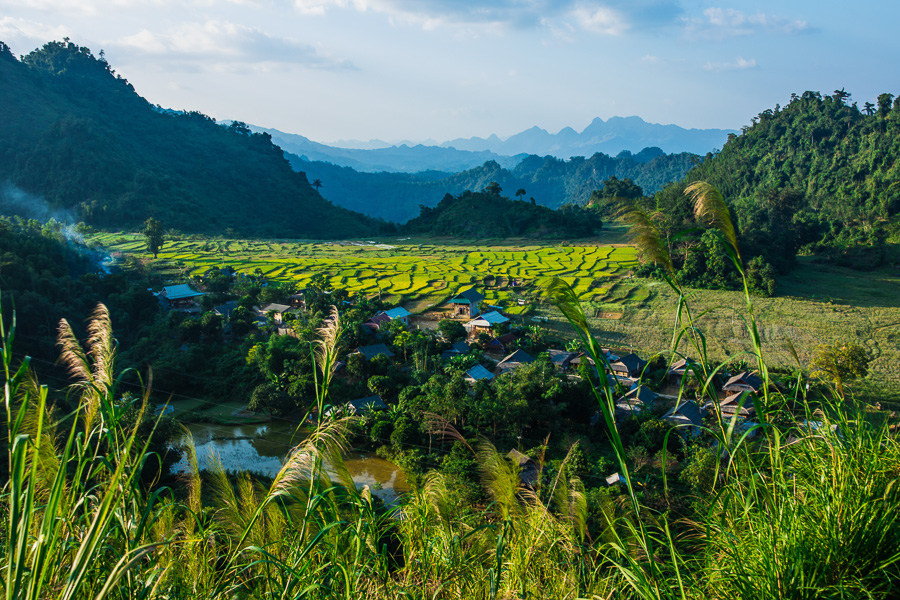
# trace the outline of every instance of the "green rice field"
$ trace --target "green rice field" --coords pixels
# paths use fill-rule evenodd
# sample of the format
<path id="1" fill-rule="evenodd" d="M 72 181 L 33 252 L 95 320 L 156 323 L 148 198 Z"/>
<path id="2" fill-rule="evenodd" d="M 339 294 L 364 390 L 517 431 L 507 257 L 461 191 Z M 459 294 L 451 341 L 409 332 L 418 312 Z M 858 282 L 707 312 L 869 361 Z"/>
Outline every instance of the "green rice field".
<path id="1" fill-rule="evenodd" d="M 636 263 L 635 248 L 621 244 L 557 244 L 528 241 L 386 239 L 328 242 L 215 239 L 197 238 L 168 240 L 151 268 L 173 283 L 205 272 L 209 267 L 233 266 L 237 271 L 304 286 L 316 273 L 323 273 L 333 285 L 357 294 L 376 295 L 418 314 L 437 306 L 463 288 L 476 285 L 491 303 L 546 329 L 550 334 L 566 338 L 575 335 L 557 310 L 540 302 L 536 282 L 544 276 L 559 275 L 576 288 L 600 340 L 615 348 L 637 350 L 646 356 L 667 349 L 671 341 L 675 301 L 674 294 L 664 283 L 629 277 Z M 865 346 L 872 358 L 869 380 L 887 400 L 900 403 L 900 275 L 894 272 L 859 272 L 801 259 L 800 267 L 780 279 L 776 298 L 755 298 L 755 309 L 770 366 L 796 367 L 792 344 L 805 368 L 819 343 L 852 342 Z M 750 346 L 742 319 L 742 295 L 727 291 L 698 290 L 690 300 L 696 314 L 708 311 L 697 323 L 706 331 L 713 358 L 741 358 Z M 112 251 L 151 261 L 141 234 L 103 233 L 89 239 Z"/>
<path id="2" fill-rule="evenodd" d="M 509 306 L 514 313 L 525 311 L 516 301 L 529 295 L 539 278 L 555 275 L 565 278 L 576 290 L 584 301 L 624 302 L 629 300 L 611 293 L 615 280 L 628 273 L 636 264 L 634 247 L 620 245 L 579 245 L 565 246 L 480 242 L 476 245 L 453 241 L 381 240 L 376 241 L 309 242 L 215 239 L 167 240 L 153 264 L 155 270 L 173 281 L 202 274 L 212 267 L 232 266 L 238 272 L 263 275 L 272 280 L 293 283 L 301 289 L 317 274 L 325 275 L 333 287 L 346 289 L 353 294 L 378 295 L 392 298 L 413 312 L 421 312 L 440 303 L 461 289 L 474 285 L 485 291 L 487 301 Z M 100 244 L 113 253 L 136 254 L 145 260 L 152 257 L 145 252 L 143 235 L 111 233 L 94 235 L 90 241 Z"/>

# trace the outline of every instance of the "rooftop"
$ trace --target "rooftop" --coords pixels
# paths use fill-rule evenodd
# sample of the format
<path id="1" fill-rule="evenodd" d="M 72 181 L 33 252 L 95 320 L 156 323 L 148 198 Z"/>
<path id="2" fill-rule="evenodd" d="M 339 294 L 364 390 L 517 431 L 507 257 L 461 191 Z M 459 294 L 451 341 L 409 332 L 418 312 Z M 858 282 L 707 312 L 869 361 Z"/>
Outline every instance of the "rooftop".
<path id="1" fill-rule="evenodd" d="M 410 316 L 411 313 L 405 309 L 401 307 L 397 307 L 388 310 L 383 313 L 392 320 L 399 319 Z"/>
<path id="2" fill-rule="evenodd" d="M 481 380 L 490 380 L 494 377 L 493 374 L 480 364 L 477 364 L 465 372 L 466 377 L 470 378 L 476 381 Z"/>
<path id="3" fill-rule="evenodd" d="M 470 288 L 457 294 L 456 296 L 449 300 L 449 303 L 464 304 L 476 304 L 484 300 L 484 296 L 479 293 L 475 288 Z"/>
<path id="4" fill-rule="evenodd" d="M 205 293 L 196 291 L 192 289 L 186 284 L 181 284 L 177 285 L 169 286 L 164 287 L 160 294 L 169 300 L 174 300 L 190 298 L 205 295 Z"/>
<path id="5" fill-rule="evenodd" d="M 492 312 L 485 313 L 473 320 L 465 324 L 468 326 L 479 326 L 484 327 L 501 324 L 509 322 L 509 318 L 496 311 L 490 311 Z"/>

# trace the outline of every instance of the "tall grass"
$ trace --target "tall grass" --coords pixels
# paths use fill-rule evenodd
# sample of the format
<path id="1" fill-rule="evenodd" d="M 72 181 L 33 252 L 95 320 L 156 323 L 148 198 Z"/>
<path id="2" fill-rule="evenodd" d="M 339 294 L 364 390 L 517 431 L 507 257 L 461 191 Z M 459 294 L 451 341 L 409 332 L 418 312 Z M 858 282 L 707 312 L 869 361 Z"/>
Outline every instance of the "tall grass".
<path id="1" fill-rule="evenodd" d="M 60 414 L 47 405 L 48 391 L 33 380 L 27 360 L 14 364 L 15 320 L 7 332 L 0 322 L 9 477 L 0 499 L 4 544 L 0 553 L 0 577 L 6 598 L 312 598 L 510 599 L 515 598 L 897 598 L 900 578 L 900 448 L 886 425 L 874 426 L 850 405 L 826 405 L 816 414 L 798 393 L 793 414 L 766 369 L 749 292 L 743 317 L 754 342 L 751 357 L 768 385 L 756 403 L 763 420 L 752 437 L 717 412 L 706 432 L 714 441 L 714 471 L 710 492 L 695 501 L 696 511 L 686 516 L 652 509 L 643 504 L 615 417 L 616 386 L 607 378 L 610 368 L 572 289 L 559 279 L 549 282 L 547 292 L 578 331 L 581 344 L 600 372 L 593 390 L 625 484 L 624 502 L 602 500 L 602 530 L 591 539 L 586 529 L 587 500 L 582 483 L 568 473 L 567 460 L 552 473 L 537 455 L 538 478 L 528 479 L 486 439 L 466 440 L 438 418 L 432 428 L 461 442 L 471 451 L 487 501 L 476 507 L 461 501 L 448 477 L 432 471 L 397 509 L 378 507 L 369 490 L 356 488 L 340 458 L 349 444 L 348 419 L 328 418 L 329 388 L 341 347 L 342 325 L 336 312 L 324 327 L 312 358 L 317 363 L 315 427 L 290 454 L 274 479 L 265 483 L 244 473 L 229 473 L 213 457 L 212 468 L 201 474 L 193 447 L 185 448 L 190 467 L 176 490 L 146 488 L 141 476 L 154 457 L 127 413 L 146 413 L 148 394 L 131 402 L 120 397 L 109 316 L 102 306 L 94 313 L 84 348 L 64 323 L 60 333 L 63 362 L 69 368 L 78 405 L 71 414 Z M 632 214 L 638 241 L 651 244 L 679 298 L 669 357 L 690 356 L 701 399 L 714 399 L 720 366 L 708 360 L 705 336 L 691 310 L 692 292 L 682 289 L 650 217 Z M 693 187 L 698 216 L 719 228 L 737 268 L 743 274 L 736 230 L 728 225 L 725 201 L 706 185 Z M 691 395 L 687 378 L 681 383 L 680 398 Z"/>

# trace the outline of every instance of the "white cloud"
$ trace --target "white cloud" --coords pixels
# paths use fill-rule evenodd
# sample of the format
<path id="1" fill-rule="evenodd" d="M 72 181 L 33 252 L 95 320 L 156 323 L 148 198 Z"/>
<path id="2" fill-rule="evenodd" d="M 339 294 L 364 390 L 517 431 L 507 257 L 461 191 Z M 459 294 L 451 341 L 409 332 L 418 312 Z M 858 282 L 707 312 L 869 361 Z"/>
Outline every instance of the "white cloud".
<path id="1" fill-rule="evenodd" d="M 24 44 L 41 44 L 54 39 L 60 40 L 71 33 L 66 27 L 49 25 L 19 18 L 3 17 L 0 20 L 0 40 L 11 44 L 15 43 Z"/>
<path id="2" fill-rule="evenodd" d="M 540 28 L 548 29 L 553 33 L 573 28 L 605 35 L 618 35 L 630 29 L 651 27 L 663 24 L 675 24 L 681 13 L 677 0 L 478 0 L 474 1 L 446 0 L 430 0 L 426 2 L 419 0 L 294 0 L 294 8 L 303 15 L 323 15 L 333 9 L 344 9 L 383 14 L 393 23 L 412 25 L 428 30 L 443 28 L 464 29 L 471 33 Z"/>
<path id="3" fill-rule="evenodd" d="M 598 7 L 580 7 L 575 10 L 573 15 L 580 27 L 583 29 L 606 35 L 619 35 L 625 32 L 629 27 L 625 20 L 621 14 L 607 7 L 600 6 Z"/>
<path id="4" fill-rule="evenodd" d="M 707 62 L 703 68 L 708 71 L 718 71 L 741 70 L 752 69 L 758 67 L 755 58 L 745 59 L 742 57 L 737 57 L 735 61 L 731 62 Z"/>
<path id="5" fill-rule="evenodd" d="M 735 9 L 709 8 L 703 11 L 703 17 L 685 19 L 686 30 L 689 34 L 707 38 L 718 39 L 737 36 L 744 36 L 762 32 L 789 34 L 803 33 L 812 31 L 807 21 L 800 19 L 791 19 L 784 17 L 762 13 L 747 14 Z"/>
<path id="6" fill-rule="evenodd" d="M 267 70 L 286 65 L 301 65 L 314 68 L 337 69 L 353 69 L 353 64 L 329 57 L 312 46 L 292 39 L 272 36 L 258 29 L 223 21 L 208 21 L 204 23 L 186 23 L 161 33 L 145 29 L 133 35 L 118 39 L 107 45 L 111 50 L 118 50 L 123 54 L 157 58 L 188 69 L 196 69 L 203 65 L 209 65 L 214 70 Z"/>

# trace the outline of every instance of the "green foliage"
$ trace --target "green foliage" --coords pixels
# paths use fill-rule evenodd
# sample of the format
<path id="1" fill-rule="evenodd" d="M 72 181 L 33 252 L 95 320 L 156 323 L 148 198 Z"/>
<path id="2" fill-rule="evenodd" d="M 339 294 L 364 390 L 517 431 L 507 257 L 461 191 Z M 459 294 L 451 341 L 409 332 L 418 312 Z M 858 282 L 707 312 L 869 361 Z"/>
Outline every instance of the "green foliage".
<path id="1" fill-rule="evenodd" d="M 855 344 L 847 344 L 835 343 L 833 344 L 822 344 L 816 348 L 815 355 L 810 366 L 810 377 L 828 380 L 834 384 L 837 391 L 843 399 L 845 393 L 845 384 L 866 376 L 868 372 L 869 358 L 868 354 L 864 348 Z"/>
<path id="2" fill-rule="evenodd" d="M 479 192 L 466 191 L 455 197 L 448 193 L 434 209 L 422 205 L 420 215 L 406 224 L 403 230 L 407 233 L 475 238 L 495 237 L 499 235 L 503 237 L 586 237 L 594 235 L 602 226 L 602 222 L 595 212 L 576 205 L 567 205 L 555 211 L 545 207 L 500 196 L 499 187 Z"/>
<path id="3" fill-rule="evenodd" d="M 487 161 L 481 166 L 453 174 L 437 172 L 405 173 L 366 173 L 324 162 L 304 160 L 292 155 L 287 156 L 294 168 L 307 172 L 310 178 L 320 177 L 329 182 L 327 197 L 338 205 L 367 214 L 401 223 L 416 217 L 421 212 L 421 206 L 435 207 L 446 194 L 459 195 L 468 190 L 482 190 L 492 182 L 524 201 L 526 194 L 515 195 L 511 190 L 527 189 L 528 204 L 533 197 L 537 205 L 555 209 L 568 204 L 584 205 L 588 202 L 593 191 L 599 189 L 609 177 L 629 178 L 648 193 L 652 194 L 671 182 L 680 180 L 700 158 L 691 153 L 667 154 L 658 151 L 613 157 L 599 152 L 590 157 L 573 157 L 567 160 L 548 156 L 528 156 L 512 169 L 504 169 L 495 161 Z"/>
<path id="4" fill-rule="evenodd" d="M 164 243 L 164 232 L 162 224 L 160 221 L 151 217 L 144 222 L 144 228 L 142 232 L 147 241 L 147 250 L 156 258 Z"/>
<path id="5" fill-rule="evenodd" d="M 464 339 L 466 336 L 466 331 L 461 322 L 450 319 L 443 319 L 438 324 L 438 330 L 441 334 L 443 338 L 450 342 L 455 342 Z"/>
<path id="6" fill-rule="evenodd" d="M 789 268 L 797 251 L 816 254 L 826 259 L 857 268 L 871 268 L 884 258 L 883 252 L 857 253 L 856 248 L 882 245 L 887 236 L 897 229 L 897 216 L 900 211 L 900 189 L 894 184 L 900 174 L 900 119 L 890 103 L 891 94 L 879 95 L 878 111 L 868 116 L 846 101 L 849 95 L 841 90 L 830 96 L 811 91 L 794 97 L 788 105 L 760 113 L 740 136 L 732 137 L 716 156 L 711 155 L 688 174 L 685 181 L 705 180 L 717 187 L 731 204 L 748 256 L 760 255 L 780 270 Z"/>
<path id="7" fill-rule="evenodd" d="M 275 416 L 280 416 L 288 413 L 297 408 L 296 404 L 289 395 L 270 382 L 258 385 L 253 391 L 247 407 L 250 411 L 266 413 Z"/>
<path id="8" fill-rule="evenodd" d="M 69 42 L 50 42 L 21 60 L 0 60 L 0 113 L 0 179 L 47 200 L 52 209 L 70 210 L 87 223 L 103 227 L 136 227 L 149 218 L 167 218 L 176 213 L 180 230 L 218 232 L 227 227 L 238 232 L 284 236 L 333 237 L 374 233 L 376 221 L 325 202 L 310 186 L 304 174 L 294 172 L 268 134 L 252 134 L 239 127 L 221 127 L 212 119 L 197 112 L 177 113 L 149 105 L 122 76 L 116 76 L 106 61 L 94 57 L 89 50 Z"/>

